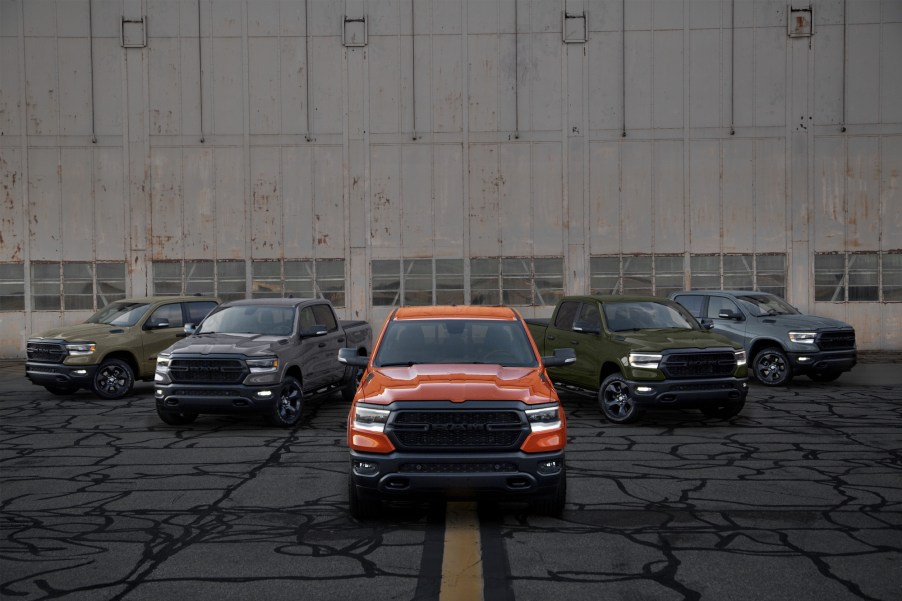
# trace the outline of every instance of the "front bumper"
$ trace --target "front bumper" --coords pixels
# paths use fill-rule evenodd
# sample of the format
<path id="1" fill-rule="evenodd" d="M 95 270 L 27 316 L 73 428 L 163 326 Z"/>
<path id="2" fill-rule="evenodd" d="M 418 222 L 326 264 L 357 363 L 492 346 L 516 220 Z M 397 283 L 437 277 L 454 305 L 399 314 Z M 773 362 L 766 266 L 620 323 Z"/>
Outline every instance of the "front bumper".
<path id="1" fill-rule="evenodd" d="M 627 381 L 631 397 L 636 404 L 645 407 L 665 407 L 696 408 L 731 402 L 744 402 L 749 390 L 748 378 L 718 378 L 653 381 Z"/>
<path id="2" fill-rule="evenodd" d="M 553 493 L 564 475 L 564 452 L 538 453 L 509 452 L 503 453 L 425 453 L 396 452 L 388 454 L 362 453 L 351 449 L 350 456 L 350 470 L 352 483 L 360 493 L 385 499 L 398 498 L 439 496 L 455 498 L 470 498 L 486 496 L 514 499 L 525 499 L 540 495 Z"/>
<path id="3" fill-rule="evenodd" d="M 827 372 L 843 372 L 851 370 L 857 364 L 857 350 L 798 352 L 788 352 L 787 355 L 791 363 L 794 373 L 799 374 Z"/>
<path id="4" fill-rule="evenodd" d="M 218 385 L 208 384 L 172 384 L 164 385 L 156 384 L 155 389 L 155 398 L 158 409 L 176 412 L 233 414 L 238 413 L 261 413 L 271 410 L 278 401 L 281 389 L 279 384 L 264 386 L 249 386 L 241 384 Z"/>
<path id="5" fill-rule="evenodd" d="M 99 366 L 95 365 L 67 365 L 60 363 L 46 363 L 29 361 L 25 363 L 26 376 L 33 384 L 44 386 L 61 386 L 65 387 L 74 386 L 85 388 L 91 388 L 94 375 Z"/>

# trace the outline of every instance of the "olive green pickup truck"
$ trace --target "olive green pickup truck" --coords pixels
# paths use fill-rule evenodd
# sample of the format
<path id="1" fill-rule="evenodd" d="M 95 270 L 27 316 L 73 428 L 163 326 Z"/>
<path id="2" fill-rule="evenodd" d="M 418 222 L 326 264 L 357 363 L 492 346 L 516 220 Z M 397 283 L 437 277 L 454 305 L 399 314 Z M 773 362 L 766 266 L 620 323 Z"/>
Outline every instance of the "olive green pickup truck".
<path id="1" fill-rule="evenodd" d="M 577 356 L 576 363 L 547 370 L 557 386 L 576 388 L 594 393 L 606 418 L 613 423 L 623 424 L 637 421 L 645 408 L 698 408 L 705 416 L 725 419 L 737 415 L 743 408 L 748 391 L 746 354 L 740 345 L 710 331 L 711 325 L 706 319 L 701 325 L 680 305 L 671 300 L 655 297 L 607 296 L 567 296 L 558 302 L 551 319 L 526 319 L 527 324 L 541 355 L 548 355 L 558 348 L 573 348 Z"/>

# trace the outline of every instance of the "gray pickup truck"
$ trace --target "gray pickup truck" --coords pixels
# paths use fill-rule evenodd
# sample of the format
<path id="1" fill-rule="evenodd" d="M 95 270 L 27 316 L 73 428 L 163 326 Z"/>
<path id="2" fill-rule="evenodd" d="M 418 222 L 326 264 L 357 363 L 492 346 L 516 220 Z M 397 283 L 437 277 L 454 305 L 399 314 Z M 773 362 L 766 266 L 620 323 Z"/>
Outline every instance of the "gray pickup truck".
<path id="1" fill-rule="evenodd" d="M 694 317 L 713 321 L 714 331 L 742 345 L 747 352 L 753 374 L 760 383 L 771 386 L 788 385 L 795 375 L 807 375 L 810 379 L 820 382 L 831 382 L 856 365 L 857 357 L 855 330 L 851 325 L 834 319 L 804 314 L 775 295 L 756 291 L 729 291 L 696 290 L 671 293 L 670 298 L 682 304 Z"/>
<path id="2" fill-rule="evenodd" d="M 372 346 L 372 330 L 366 321 L 339 321 L 329 301 L 321 299 L 283 299 L 242 300 L 223 304 L 186 337 L 158 355 L 155 379 L 155 394 L 157 413 L 163 422 L 173 425 L 190 424 L 200 414 L 263 414 L 271 425 L 292 427 L 300 417 L 305 398 L 340 391 L 345 400 L 352 401 L 357 385 L 357 369 L 338 362 L 338 350 L 351 347 L 365 356 Z"/>

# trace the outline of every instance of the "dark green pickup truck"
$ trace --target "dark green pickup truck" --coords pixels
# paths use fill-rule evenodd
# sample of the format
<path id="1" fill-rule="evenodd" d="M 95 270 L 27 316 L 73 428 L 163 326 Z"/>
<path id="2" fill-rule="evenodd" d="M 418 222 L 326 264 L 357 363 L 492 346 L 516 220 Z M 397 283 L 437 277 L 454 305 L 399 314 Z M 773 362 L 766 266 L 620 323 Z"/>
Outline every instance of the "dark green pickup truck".
<path id="1" fill-rule="evenodd" d="M 622 424 L 636 421 L 646 407 L 698 408 L 707 417 L 728 418 L 737 415 L 743 408 L 748 391 L 748 382 L 745 351 L 737 344 L 710 331 L 711 325 L 705 320 L 701 326 L 681 305 L 663 298 L 619 296 L 567 296 L 558 302 L 551 319 L 526 319 L 527 325 L 542 355 L 552 354 L 556 348 L 573 348 L 578 356 L 574 364 L 547 370 L 556 384 L 596 392 L 601 409 L 609 421 Z"/>

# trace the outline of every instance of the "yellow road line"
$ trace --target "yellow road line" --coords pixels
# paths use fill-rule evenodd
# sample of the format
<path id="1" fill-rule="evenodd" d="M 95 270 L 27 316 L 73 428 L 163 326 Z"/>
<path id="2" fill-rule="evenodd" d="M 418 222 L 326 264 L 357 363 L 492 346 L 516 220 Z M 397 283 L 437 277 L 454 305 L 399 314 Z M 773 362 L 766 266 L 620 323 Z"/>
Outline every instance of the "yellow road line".
<path id="1" fill-rule="evenodd" d="M 483 578 L 479 522 L 475 502 L 448 502 L 446 510 L 445 531 L 441 586 L 439 597 L 440 601 L 483 601 Z"/>

